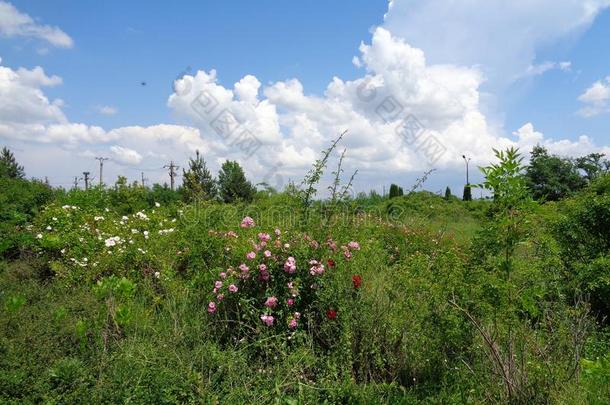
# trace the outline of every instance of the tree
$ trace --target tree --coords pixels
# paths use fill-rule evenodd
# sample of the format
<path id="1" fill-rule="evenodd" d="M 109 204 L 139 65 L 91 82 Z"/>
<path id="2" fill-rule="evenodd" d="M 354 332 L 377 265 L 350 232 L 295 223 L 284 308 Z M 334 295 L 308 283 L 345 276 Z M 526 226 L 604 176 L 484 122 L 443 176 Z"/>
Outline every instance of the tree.
<path id="1" fill-rule="evenodd" d="M 468 184 L 464 186 L 463 195 L 463 201 L 472 201 L 472 188 L 470 184 Z"/>
<path id="2" fill-rule="evenodd" d="M 580 174 L 576 165 L 571 159 L 561 157 L 554 155 L 550 155 L 544 147 L 538 145 L 533 148 L 531 154 L 530 163 L 526 170 L 525 176 L 527 185 L 535 200 L 556 201 L 566 197 L 581 189 L 586 185 L 586 181 Z"/>
<path id="3" fill-rule="evenodd" d="M 447 185 L 445 192 L 445 198 L 446 200 L 450 200 L 452 196 L 451 190 Z"/>
<path id="4" fill-rule="evenodd" d="M 399 189 L 398 185 L 394 184 L 391 184 L 389 191 L 389 198 L 394 198 L 399 196 Z"/>
<path id="5" fill-rule="evenodd" d="M 246 179 L 244 172 L 240 165 L 235 161 L 228 160 L 224 162 L 218 175 L 218 184 L 220 197 L 225 202 L 229 203 L 237 201 L 244 201 L 248 202 L 252 200 L 256 190 L 254 186 Z"/>
<path id="6" fill-rule="evenodd" d="M 210 200 L 216 197 L 217 193 L 216 183 L 210 172 L 207 168 L 206 164 L 203 158 L 197 149 L 195 159 L 191 158 L 189 162 L 189 170 L 187 171 L 183 170 L 183 194 L 186 201 L 191 202 L 199 199 Z"/>
<path id="7" fill-rule="evenodd" d="M 25 175 L 23 166 L 20 166 L 17 162 L 12 152 L 4 146 L 0 154 L 0 177 L 6 177 L 16 179 L 23 179 Z"/>
<path id="8" fill-rule="evenodd" d="M 576 167 L 581 170 L 585 173 L 585 178 L 589 183 L 597 178 L 601 175 L 610 172 L 610 163 L 607 159 L 603 159 L 605 155 L 602 153 L 592 153 L 590 154 L 576 159 Z"/>

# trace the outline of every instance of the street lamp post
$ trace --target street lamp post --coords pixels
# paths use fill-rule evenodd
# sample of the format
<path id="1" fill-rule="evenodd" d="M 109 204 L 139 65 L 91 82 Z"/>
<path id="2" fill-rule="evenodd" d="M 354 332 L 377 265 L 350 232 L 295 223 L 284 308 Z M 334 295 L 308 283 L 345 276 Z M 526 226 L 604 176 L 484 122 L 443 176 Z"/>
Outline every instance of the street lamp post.
<path id="1" fill-rule="evenodd" d="M 469 157 L 467 157 L 464 155 L 462 156 L 465 161 L 466 165 L 466 184 L 469 185 L 469 161 L 472 159 Z"/>

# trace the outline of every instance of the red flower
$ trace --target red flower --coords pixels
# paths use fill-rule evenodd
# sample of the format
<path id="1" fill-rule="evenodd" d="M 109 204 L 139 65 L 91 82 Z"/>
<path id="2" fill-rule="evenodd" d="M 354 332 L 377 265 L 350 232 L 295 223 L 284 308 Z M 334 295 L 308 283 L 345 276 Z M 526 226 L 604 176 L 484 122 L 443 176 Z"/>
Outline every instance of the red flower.
<path id="1" fill-rule="evenodd" d="M 337 310 L 330 308 L 332 309 L 327 310 L 326 315 L 328 319 L 333 320 L 337 318 Z"/>
<path id="2" fill-rule="evenodd" d="M 359 289 L 361 287 L 362 281 L 362 277 L 359 275 L 353 275 L 352 278 L 353 285 L 355 289 Z"/>
<path id="3" fill-rule="evenodd" d="M 330 269 L 331 268 L 335 266 L 335 261 L 333 259 L 329 259 L 328 258 L 327 263 Z"/>

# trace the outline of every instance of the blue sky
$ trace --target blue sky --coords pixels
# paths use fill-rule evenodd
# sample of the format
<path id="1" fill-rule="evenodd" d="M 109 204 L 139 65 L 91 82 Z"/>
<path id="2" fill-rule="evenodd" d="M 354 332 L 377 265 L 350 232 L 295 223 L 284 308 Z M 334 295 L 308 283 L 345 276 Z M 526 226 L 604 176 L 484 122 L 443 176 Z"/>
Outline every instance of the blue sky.
<path id="1" fill-rule="evenodd" d="M 226 158 L 237 159 L 255 181 L 268 177 L 270 167 L 279 166 L 271 177 L 298 178 L 326 144 L 342 129 L 350 130 L 343 145 L 348 148 L 347 169 L 359 169 L 358 191 L 397 181 L 406 187 L 426 169 L 438 169 L 428 188 L 461 187 L 462 153 L 473 157 L 473 164 L 486 164 L 491 158 L 491 147 L 514 145 L 527 152 L 534 143 L 541 143 L 557 154 L 579 155 L 596 151 L 610 152 L 610 44 L 610 0 L 514 1 L 514 7 L 498 0 L 475 0 L 457 5 L 449 0 L 394 0 L 390 8 L 387 1 L 212 2 L 76 1 L 0 1 L 0 66 L 6 74 L 0 81 L 0 94 L 11 103 L 0 103 L 0 142 L 13 147 L 31 176 L 49 176 L 54 184 L 65 185 L 80 168 L 95 171 L 94 155 L 109 155 L 108 179 L 123 173 L 135 179 L 143 169 L 152 181 L 165 181 L 161 166 L 170 158 L 182 164 L 195 149 L 201 149 L 213 170 Z M 191 110 L 191 101 L 201 91 L 213 93 L 264 146 L 251 158 L 219 139 L 208 122 Z M 402 113 L 415 115 L 447 151 L 434 162 L 396 136 L 397 121 L 384 121 L 377 113 L 380 101 L 389 95 L 401 105 Z M 379 87 L 380 98 L 368 104 L 356 97 L 356 89 L 369 77 Z M 186 80 L 196 91 L 184 96 L 175 92 L 175 79 Z"/>
<path id="2" fill-rule="evenodd" d="M 108 126 L 149 125 L 170 120 L 170 114 L 165 104 L 175 78 L 188 69 L 217 69 L 222 83 L 232 84 L 246 74 L 253 74 L 263 83 L 297 77 L 310 92 L 321 93 L 334 75 L 349 78 L 355 76 L 355 69 L 351 62 L 361 41 L 369 39 L 371 27 L 381 24 L 388 4 L 384 1 L 357 0 L 347 3 L 322 1 L 302 2 L 281 2 L 266 0 L 254 2 L 213 2 L 187 1 L 171 6 L 163 2 L 137 1 L 124 2 L 120 1 L 17 1 L 13 3 L 17 8 L 50 24 L 57 26 L 74 38 L 74 48 L 69 50 L 52 50 L 46 55 L 37 55 L 36 50 L 44 46 L 33 41 L 13 40 L 0 40 L 0 53 L 5 63 L 15 66 L 43 66 L 47 72 L 64 77 L 64 84 L 47 94 L 63 98 L 69 106 L 66 110 L 71 120 Z M 101 117 L 91 109 L 98 104 L 116 106 L 122 113 L 112 117 Z M 148 83 L 144 89 L 139 83 L 144 80 Z"/>

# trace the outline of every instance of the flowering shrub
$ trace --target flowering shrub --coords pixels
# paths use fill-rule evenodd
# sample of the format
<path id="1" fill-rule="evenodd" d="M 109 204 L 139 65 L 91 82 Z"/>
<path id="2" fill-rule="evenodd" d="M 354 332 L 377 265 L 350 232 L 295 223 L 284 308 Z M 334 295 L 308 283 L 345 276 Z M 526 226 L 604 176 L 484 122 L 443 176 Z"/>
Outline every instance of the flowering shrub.
<path id="1" fill-rule="evenodd" d="M 235 262 L 227 268 L 219 270 L 217 279 L 213 282 L 210 299 L 207 305 L 207 311 L 217 322 L 227 324 L 232 331 L 237 332 L 240 326 L 256 329 L 262 327 L 283 330 L 294 330 L 323 319 L 334 320 L 339 316 L 334 302 L 325 302 L 329 294 L 321 294 L 325 289 L 333 288 L 328 274 L 353 280 L 353 289 L 360 289 L 363 277 L 348 272 L 353 254 L 360 250 L 360 244 L 354 241 L 341 245 L 333 240 L 317 241 L 305 234 L 286 234 L 279 229 L 269 232 L 257 230 L 253 218 L 247 217 L 241 221 L 239 232 L 215 233 L 226 240 L 226 250 L 232 253 Z"/>
<path id="2" fill-rule="evenodd" d="M 30 229 L 38 244 L 38 253 L 47 255 L 54 274 L 71 282 L 79 282 L 83 280 L 95 280 L 104 275 L 121 275 L 131 272 L 146 272 L 150 276 L 159 278 L 165 269 L 169 269 L 181 252 L 176 243 L 179 231 L 177 218 L 161 207 L 139 211 L 132 215 L 121 215 L 112 209 L 92 210 L 76 206 L 51 204 L 44 209 Z"/>

